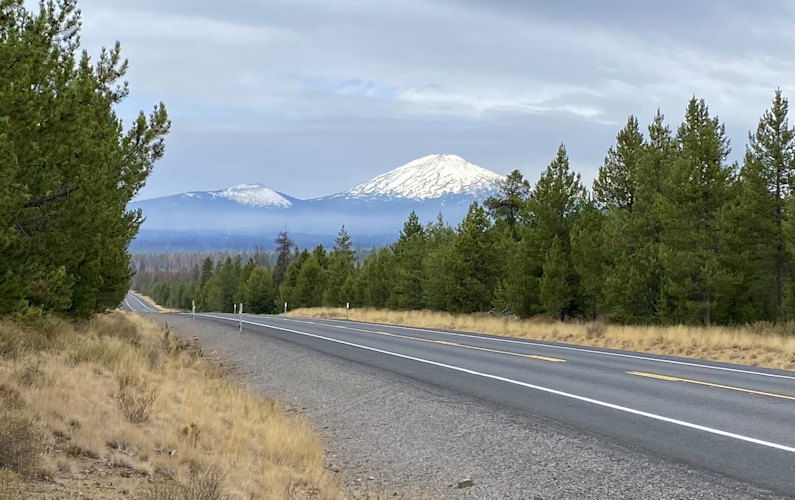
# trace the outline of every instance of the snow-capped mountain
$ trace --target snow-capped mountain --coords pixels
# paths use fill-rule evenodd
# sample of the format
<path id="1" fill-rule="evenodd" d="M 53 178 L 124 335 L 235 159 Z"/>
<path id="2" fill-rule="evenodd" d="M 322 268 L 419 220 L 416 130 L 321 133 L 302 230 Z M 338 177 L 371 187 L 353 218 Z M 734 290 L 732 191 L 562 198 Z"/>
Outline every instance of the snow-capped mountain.
<path id="1" fill-rule="evenodd" d="M 441 213 L 449 224 L 454 225 L 461 221 L 472 201 L 480 201 L 497 192 L 498 183 L 505 177 L 451 154 L 436 154 L 423 157 L 375 177 L 342 193 L 306 200 L 295 198 L 260 184 L 243 184 L 215 191 L 197 191 L 133 202 L 129 208 L 142 210 L 145 218 L 141 231 L 131 247 L 135 251 L 246 249 L 256 244 L 270 244 L 277 231 L 287 228 L 292 234 L 303 234 L 303 242 L 316 237 L 318 243 L 327 241 L 344 224 L 356 240 L 387 243 L 396 237 L 408 214 L 413 210 L 423 221 L 430 221 Z"/>
<path id="2" fill-rule="evenodd" d="M 334 196 L 345 198 L 373 199 L 384 198 L 393 199 L 398 198 L 414 200 L 426 200 L 451 195 L 467 195 L 478 197 L 494 192 L 498 184 L 504 177 L 492 171 L 471 163 L 456 155 L 450 154 L 434 154 L 417 159 L 386 173 L 377 176 L 347 191 Z"/>
<path id="3" fill-rule="evenodd" d="M 277 207 L 286 208 L 292 206 L 292 202 L 280 193 L 261 184 L 242 184 L 222 190 L 207 192 L 211 197 L 229 199 L 245 205 L 256 207 Z M 189 196 L 196 193 L 186 193 Z"/>

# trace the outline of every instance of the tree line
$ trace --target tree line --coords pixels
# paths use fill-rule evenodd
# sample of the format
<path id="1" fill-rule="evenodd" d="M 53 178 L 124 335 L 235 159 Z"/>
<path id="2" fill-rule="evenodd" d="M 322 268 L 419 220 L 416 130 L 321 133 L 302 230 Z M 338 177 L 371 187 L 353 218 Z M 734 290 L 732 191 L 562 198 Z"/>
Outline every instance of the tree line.
<path id="1" fill-rule="evenodd" d="M 128 289 L 131 276 L 128 246 L 143 220 L 140 213 L 126 209 L 128 203 L 145 182 L 154 162 L 164 155 L 164 138 L 171 126 L 162 102 L 148 115 L 141 113 L 125 128 L 114 110 L 130 92 L 123 79 L 129 63 L 122 58 L 118 42 L 111 50 L 103 49 L 95 60 L 79 48 L 80 16 L 75 0 L 43 1 L 35 12 L 26 9 L 23 0 L 0 0 L 0 314 L 43 311 L 83 317 L 118 306 Z"/>
<path id="2" fill-rule="evenodd" d="M 520 316 L 544 315 L 559 318 L 602 318 L 625 323 L 740 324 L 759 321 L 787 321 L 795 318 L 795 131 L 788 124 L 788 101 L 776 90 L 771 106 L 749 137 L 741 164 L 726 161 L 731 149 L 722 123 L 710 113 L 704 100 L 691 98 L 682 123 L 672 132 L 659 111 L 644 132 L 635 116 L 630 116 L 607 154 L 590 191 L 571 168 L 563 144 L 533 187 L 518 170 L 511 172 L 500 186 L 499 195 L 471 205 L 467 215 L 455 229 L 440 218 L 424 226 L 412 212 L 394 244 L 373 251 L 361 264 L 357 263 L 344 226 L 333 248 L 295 251 L 286 232 L 279 235 L 276 264 L 267 267 L 231 258 L 215 264 L 208 259 L 193 278 L 150 281 L 145 290 L 161 303 L 184 308 L 194 299 L 205 310 L 230 310 L 235 302 L 247 303 L 250 312 L 274 312 L 286 301 L 291 307 L 342 306 L 438 310 L 464 313 L 495 310 Z"/>

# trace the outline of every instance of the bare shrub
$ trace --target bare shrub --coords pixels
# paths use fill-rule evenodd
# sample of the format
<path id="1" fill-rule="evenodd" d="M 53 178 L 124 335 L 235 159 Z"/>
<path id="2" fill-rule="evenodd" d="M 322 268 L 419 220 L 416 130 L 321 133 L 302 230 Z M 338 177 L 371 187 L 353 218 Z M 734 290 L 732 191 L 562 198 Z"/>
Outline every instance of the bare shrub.
<path id="1" fill-rule="evenodd" d="M 4 500 L 23 500 L 24 496 L 20 493 L 22 489 L 16 474 L 10 470 L 0 469 L 0 497 Z"/>
<path id="2" fill-rule="evenodd" d="M 0 409 L 0 469 L 8 469 L 21 473 L 27 473 L 32 472 L 39 458 L 39 437 L 36 433 L 33 420 L 23 410 L 13 410 L 5 407 Z"/>
<path id="3" fill-rule="evenodd" d="M 15 377 L 20 385 L 24 387 L 43 386 L 51 382 L 44 371 L 41 368 L 39 363 L 30 361 L 30 362 L 25 364 L 14 373 Z"/>
<path id="4" fill-rule="evenodd" d="M 150 413 L 157 398 L 157 390 L 139 377 L 131 372 L 123 372 L 117 375 L 117 380 L 119 384 L 118 400 L 120 408 L 125 417 L 130 423 L 137 424 L 144 423 L 149 419 Z"/>
<path id="5" fill-rule="evenodd" d="M 80 341 L 75 347 L 70 356 L 70 360 L 75 364 L 82 363 L 96 363 L 111 368 L 117 365 L 121 360 L 123 353 L 120 346 L 101 340 Z"/>
<path id="6" fill-rule="evenodd" d="M 110 337 L 114 337 L 133 342 L 140 342 L 140 336 L 137 330 L 136 325 L 121 313 L 116 313 L 94 316 L 88 323 L 88 328 L 96 332 L 97 336 L 101 337 L 105 336 Z"/>
<path id="7" fill-rule="evenodd" d="M 188 476 L 184 481 L 179 483 L 161 482 L 153 484 L 147 493 L 147 497 L 156 500 L 219 500 L 223 498 L 223 484 L 225 479 L 224 475 L 218 468 L 192 463 L 189 468 Z"/>
<path id="8" fill-rule="evenodd" d="M 25 403 L 19 391 L 15 388 L 6 384 L 0 383 L 0 409 L 7 411 L 12 410 L 19 410 L 25 408 Z"/>
<path id="9" fill-rule="evenodd" d="M 57 346 L 59 338 L 65 334 L 73 333 L 72 327 L 67 323 L 61 320 L 51 319 L 42 319 L 30 324 L 20 321 L 5 321 L 0 324 L 0 356 L 14 359 L 25 353 L 45 351 Z"/>
<path id="10" fill-rule="evenodd" d="M 776 323 L 765 321 L 759 321 L 748 326 L 749 331 L 757 335 L 775 335 L 783 337 L 795 337 L 795 321 Z"/>
<path id="11" fill-rule="evenodd" d="M 605 336 L 607 330 L 607 326 L 604 322 L 600 321 L 595 321 L 585 324 L 585 334 L 586 338 L 590 339 L 594 339 L 601 338 Z"/>

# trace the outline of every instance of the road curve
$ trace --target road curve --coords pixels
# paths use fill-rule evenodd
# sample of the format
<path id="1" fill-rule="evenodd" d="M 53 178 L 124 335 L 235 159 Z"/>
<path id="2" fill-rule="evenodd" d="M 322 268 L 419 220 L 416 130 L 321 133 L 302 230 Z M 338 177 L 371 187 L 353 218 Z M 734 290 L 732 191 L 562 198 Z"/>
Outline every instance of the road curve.
<path id="1" fill-rule="evenodd" d="M 244 334 L 262 334 L 277 337 L 321 352 L 399 373 L 429 383 L 499 403 L 609 438 L 631 448 L 639 448 L 795 497 L 795 372 L 756 368 L 697 360 L 455 332 L 337 320 L 242 314 L 196 313 L 196 320 L 242 324 Z M 145 314 L 158 312 L 147 300 L 129 293 L 122 307 Z"/>

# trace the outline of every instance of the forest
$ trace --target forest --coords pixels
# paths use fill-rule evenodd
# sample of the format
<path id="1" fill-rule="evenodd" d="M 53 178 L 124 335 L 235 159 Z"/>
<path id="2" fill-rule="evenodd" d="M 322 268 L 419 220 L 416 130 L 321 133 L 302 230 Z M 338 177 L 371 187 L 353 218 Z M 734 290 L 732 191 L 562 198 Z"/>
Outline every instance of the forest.
<path id="1" fill-rule="evenodd" d="M 344 226 L 332 248 L 297 249 L 286 231 L 279 235 L 275 259 L 209 258 L 182 273 L 143 273 L 136 276 L 138 288 L 164 306 L 189 309 L 194 300 L 199 311 L 231 311 L 241 301 L 251 313 L 274 313 L 285 307 L 341 306 L 404 309 L 426 309 L 463 313 L 486 312 L 565 319 L 600 319 L 629 324 L 744 324 L 756 322 L 787 322 L 795 317 L 795 130 L 788 123 L 788 102 L 779 89 L 749 137 L 741 163 L 727 161 L 731 148 L 721 121 L 710 113 L 706 101 L 693 97 L 687 105 L 682 123 L 672 131 L 659 110 L 645 130 L 631 115 L 607 153 L 590 190 L 570 167 L 564 144 L 533 186 L 518 170 L 508 174 L 497 195 L 470 206 L 466 216 L 455 229 L 441 219 L 425 224 L 410 213 L 396 242 L 358 259 Z"/>

